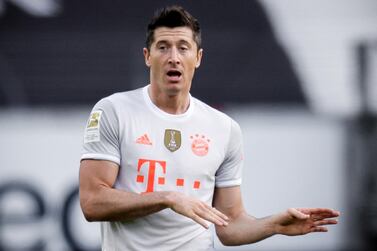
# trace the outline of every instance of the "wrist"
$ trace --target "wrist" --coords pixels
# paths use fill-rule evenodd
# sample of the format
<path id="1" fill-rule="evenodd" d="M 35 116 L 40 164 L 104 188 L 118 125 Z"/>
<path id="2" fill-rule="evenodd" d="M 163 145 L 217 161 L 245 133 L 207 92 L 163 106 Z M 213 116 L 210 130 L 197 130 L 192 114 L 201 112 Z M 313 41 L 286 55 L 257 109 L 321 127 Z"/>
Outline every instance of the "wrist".
<path id="1" fill-rule="evenodd" d="M 277 216 L 275 215 L 271 215 L 273 216 L 268 217 L 267 230 L 272 237 L 272 235 L 281 234 L 281 227 L 279 223 L 278 225 Z"/>
<path id="2" fill-rule="evenodd" d="M 162 203 L 164 206 L 164 207 L 168 208 L 172 208 L 175 202 L 174 203 L 175 199 L 175 193 L 171 191 L 163 191 L 165 192 L 161 192 Z"/>

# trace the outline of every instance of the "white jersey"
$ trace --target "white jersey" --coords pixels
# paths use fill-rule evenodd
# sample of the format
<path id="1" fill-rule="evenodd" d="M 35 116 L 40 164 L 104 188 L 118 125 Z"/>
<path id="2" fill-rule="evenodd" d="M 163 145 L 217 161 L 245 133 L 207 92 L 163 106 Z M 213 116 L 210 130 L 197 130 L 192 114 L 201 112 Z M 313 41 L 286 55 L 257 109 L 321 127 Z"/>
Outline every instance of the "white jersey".
<path id="1" fill-rule="evenodd" d="M 119 172 L 115 184 L 115 188 L 130 192 L 141 193 L 157 191 L 178 191 L 197 198 L 211 205 L 215 187 L 237 186 L 241 184 L 241 172 L 243 161 L 242 136 L 238 124 L 229 117 L 198 100 L 190 96 L 190 104 L 188 109 L 184 114 L 174 115 L 166 113 L 153 104 L 148 94 L 148 86 L 136 90 L 114 94 L 99 101 L 92 110 L 85 132 L 82 159 L 108 160 L 119 164 Z M 207 230 L 189 218 L 176 213 L 170 209 L 166 209 L 159 212 L 127 222 L 101 222 L 102 250 L 111 251 L 142 250 L 213 250 L 213 234 L 211 230 Z"/>

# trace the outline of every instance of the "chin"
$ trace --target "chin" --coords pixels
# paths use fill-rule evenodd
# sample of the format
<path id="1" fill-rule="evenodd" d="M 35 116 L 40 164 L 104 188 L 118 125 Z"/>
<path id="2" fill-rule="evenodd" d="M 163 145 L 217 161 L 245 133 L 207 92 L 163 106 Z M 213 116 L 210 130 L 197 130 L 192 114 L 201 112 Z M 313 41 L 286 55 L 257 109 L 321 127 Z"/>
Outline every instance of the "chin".
<path id="1" fill-rule="evenodd" d="M 173 96 L 178 94 L 182 91 L 181 90 L 180 88 L 170 88 L 166 89 L 167 94 Z"/>
<path id="2" fill-rule="evenodd" d="M 166 89 L 165 89 L 168 94 L 171 95 L 175 95 L 183 91 L 183 89 L 184 89 L 182 85 L 178 83 L 169 83 Z"/>

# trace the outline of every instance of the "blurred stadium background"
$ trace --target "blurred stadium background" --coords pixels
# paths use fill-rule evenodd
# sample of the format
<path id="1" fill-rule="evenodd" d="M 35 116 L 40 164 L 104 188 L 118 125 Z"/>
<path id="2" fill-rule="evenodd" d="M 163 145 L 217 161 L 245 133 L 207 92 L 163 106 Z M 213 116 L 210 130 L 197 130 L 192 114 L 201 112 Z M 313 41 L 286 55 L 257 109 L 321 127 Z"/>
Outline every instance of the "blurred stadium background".
<path id="1" fill-rule="evenodd" d="M 99 223 L 86 223 L 79 208 L 77 193 L 79 160 L 84 127 L 91 108 L 99 99 L 112 93 L 141 87 L 148 83 L 148 71 L 144 64 L 142 53 L 145 37 L 145 27 L 155 9 L 173 3 L 181 4 L 200 20 L 203 32 L 204 58 L 194 80 L 192 94 L 236 119 L 243 129 L 245 146 L 245 165 L 242 189 L 246 208 L 253 215 L 261 217 L 292 207 L 330 207 L 342 211 L 339 226 L 330 227 L 330 233 L 293 237 L 276 236 L 254 245 L 228 248 L 216 241 L 217 250 L 301 250 L 314 251 L 369 250 L 377 245 L 377 123 L 377 0 L 270 0 L 178 1 L 30 0 L 0 0 L 0 250 L 99 250 Z"/>

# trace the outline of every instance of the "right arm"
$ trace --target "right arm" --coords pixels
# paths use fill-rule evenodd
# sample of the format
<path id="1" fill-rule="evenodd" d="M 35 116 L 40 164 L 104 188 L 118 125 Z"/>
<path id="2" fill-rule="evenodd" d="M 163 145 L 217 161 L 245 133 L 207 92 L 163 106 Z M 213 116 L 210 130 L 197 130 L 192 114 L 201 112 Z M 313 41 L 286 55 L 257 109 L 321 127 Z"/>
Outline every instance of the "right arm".
<path id="1" fill-rule="evenodd" d="M 81 160 L 79 181 L 80 197 L 80 204 L 85 217 L 89 221 L 122 221 L 129 220 L 160 211 L 168 206 L 166 198 L 168 194 L 163 192 L 149 193 L 143 195 L 119 190 L 113 188 L 118 173 L 119 167 L 115 162 L 101 160 Z"/>
<path id="2" fill-rule="evenodd" d="M 89 221 L 124 221 L 131 220 L 151 214 L 170 207 L 175 212 L 190 218 L 205 227 L 209 228 L 205 220 L 209 221 L 217 225 L 224 226 L 227 224 L 227 217 L 215 209 L 203 202 L 195 198 L 176 192 L 169 191 L 155 192 L 140 194 L 120 190 L 113 188 L 120 167 L 115 163 L 110 161 L 85 159 L 81 161 L 79 182 L 80 198 L 80 204 L 85 217 Z"/>

